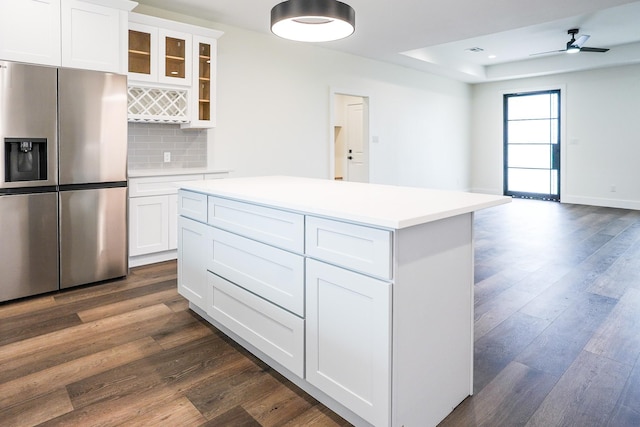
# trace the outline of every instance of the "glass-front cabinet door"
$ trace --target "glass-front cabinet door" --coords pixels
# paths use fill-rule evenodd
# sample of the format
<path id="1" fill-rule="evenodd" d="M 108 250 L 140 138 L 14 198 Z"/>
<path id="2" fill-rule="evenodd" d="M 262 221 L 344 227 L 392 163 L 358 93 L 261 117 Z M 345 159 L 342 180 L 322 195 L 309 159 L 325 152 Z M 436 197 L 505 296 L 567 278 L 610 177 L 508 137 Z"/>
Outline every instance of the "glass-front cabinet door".
<path id="1" fill-rule="evenodd" d="M 130 79 L 141 81 L 157 81 L 158 77 L 158 62 L 157 58 L 158 46 L 158 29 L 155 27 L 134 23 L 129 23 L 128 60 L 128 71 Z"/>
<path id="2" fill-rule="evenodd" d="M 192 122 L 184 127 L 193 127 L 206 128 L 215 126 L 215 108 L 216 68 L 216 58 L 217 42 L 215 39 L 194 35 L 193 40 L 194 67 L 193 74 L 193 86 L 192 100 L 190 103 Z"/>
<path id="3" fill-rule="evenodd" d="M 162 83 L 177 85 L 191 85 L 192 60 L 191 43 L 191 35 L 184 33 L 161 29 L 159 29 L 160 53 L 161 53 L 159 74 L 158 81 Z"/>
<path id="4" fill-rule="evenodd" d="M 211 116 L 210 107 L 211 100 L 210 91 L 211 86 L 210 82 L 211 72 L 211 45 L 207 43 L 198 42 L 199 59 L 198 64 L 199 69 L 198 80 L 199 89 L 198 104 L 198 120 L 210 120 Z"/>

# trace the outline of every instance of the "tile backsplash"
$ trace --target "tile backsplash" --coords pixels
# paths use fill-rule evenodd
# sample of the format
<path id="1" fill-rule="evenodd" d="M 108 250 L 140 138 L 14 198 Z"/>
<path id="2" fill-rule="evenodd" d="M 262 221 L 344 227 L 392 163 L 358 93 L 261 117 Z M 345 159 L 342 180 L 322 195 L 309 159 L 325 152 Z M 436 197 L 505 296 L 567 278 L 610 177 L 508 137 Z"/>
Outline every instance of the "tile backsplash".
<path id="1" fill-rule="evenodd" d="M 128 168 L 132 170 L 155 169 L 198 168 L 203 168 L 207 166 L 207 131 L 199 129 L 187 130 L 181 129 L 179 124 L 135 123 L 129 122 L 128 127 Z M 165 152 L 170 152 L 171 162 L 164 162 L 164 155 Z"/>

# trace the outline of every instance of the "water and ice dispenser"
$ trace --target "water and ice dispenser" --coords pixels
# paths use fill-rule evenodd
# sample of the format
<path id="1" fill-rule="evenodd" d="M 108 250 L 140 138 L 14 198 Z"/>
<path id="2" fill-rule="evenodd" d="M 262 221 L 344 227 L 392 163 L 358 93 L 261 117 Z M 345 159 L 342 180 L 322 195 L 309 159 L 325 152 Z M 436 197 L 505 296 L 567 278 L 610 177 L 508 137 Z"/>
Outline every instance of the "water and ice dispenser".
<path id="1" fill-rule="evenodd" d="M 4 142 L 5 158 L 5 182 L 34 181 L 47 180 L 47 138 L 5 138 Z"/>

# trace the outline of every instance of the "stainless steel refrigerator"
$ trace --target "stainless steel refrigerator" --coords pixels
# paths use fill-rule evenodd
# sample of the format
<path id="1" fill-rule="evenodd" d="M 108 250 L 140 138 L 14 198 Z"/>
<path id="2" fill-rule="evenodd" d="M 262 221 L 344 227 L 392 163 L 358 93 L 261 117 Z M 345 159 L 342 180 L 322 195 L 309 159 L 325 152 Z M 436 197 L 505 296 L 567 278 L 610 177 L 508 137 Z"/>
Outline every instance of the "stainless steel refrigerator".
<path id="1" fill-rule="evenodd" d="M 109 73 L 35 66 L 0 61 L 0 142 L 4 145 L 0 151 L 0 222 L 4 231 L 0 231 L 0 302 L 59 289 L 125 276 L 127 272 L 127 159 L 126 76 Z"/>

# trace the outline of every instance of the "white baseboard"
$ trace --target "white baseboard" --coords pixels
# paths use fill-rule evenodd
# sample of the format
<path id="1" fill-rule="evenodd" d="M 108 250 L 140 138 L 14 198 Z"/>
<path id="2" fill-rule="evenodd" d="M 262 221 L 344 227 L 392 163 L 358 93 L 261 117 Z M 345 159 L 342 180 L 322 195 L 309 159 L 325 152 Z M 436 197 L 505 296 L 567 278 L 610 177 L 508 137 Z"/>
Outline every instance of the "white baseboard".
<path id="1" fill-rule="evenodd" d="M 470 192 L 475 193 L 485 194 L 494 195 L 503 195 L 503 191 L 502 189 L 488 188 L 472 188 L 471 187 Z"/>
<path id="2" fill-rule="evenodd" d="M 177 250 L 172 250 L 155 253 L 129 257 L 129 268 L 145 265 L 177 259 Z"/>
<path id="3" fill-rule="evenodd" d="M 566 203 L 586 205 L 606 207 L 626 209 L 640 210 L 640 201 L 618 199 L 600 198 L 570 195 L 561 196 L 561 202 Z"/>

